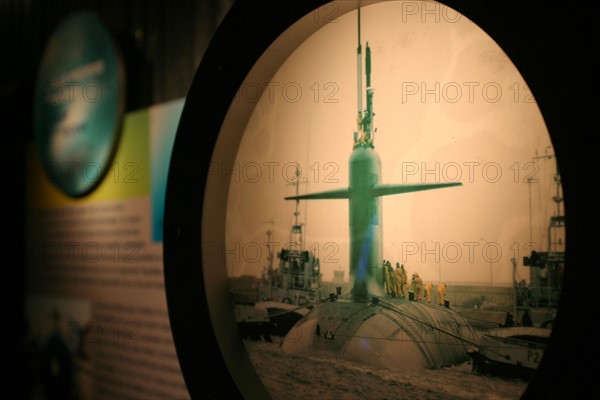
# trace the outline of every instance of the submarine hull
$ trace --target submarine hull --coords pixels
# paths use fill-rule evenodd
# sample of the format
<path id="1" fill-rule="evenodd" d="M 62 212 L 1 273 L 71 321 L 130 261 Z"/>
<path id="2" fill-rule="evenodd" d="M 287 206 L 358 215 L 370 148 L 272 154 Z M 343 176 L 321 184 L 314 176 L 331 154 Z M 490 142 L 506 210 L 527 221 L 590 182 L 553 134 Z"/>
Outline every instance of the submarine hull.
<path id="1" fill-rule="evenodd" d="M 372 366 L 395 370 L 412 369 L 434 369 L 458 364 L 469 360 L 469 352 L 475 339 L 475 335 L 470 325 L 459 313 L 441 306 L 434 306 L 402 299 L 393 299 L 363 303 L 344 300 L 320 304 L 303 318 L 289 331 L 281 345 L 284 351 L 291 354 L 339 358 Z"/>

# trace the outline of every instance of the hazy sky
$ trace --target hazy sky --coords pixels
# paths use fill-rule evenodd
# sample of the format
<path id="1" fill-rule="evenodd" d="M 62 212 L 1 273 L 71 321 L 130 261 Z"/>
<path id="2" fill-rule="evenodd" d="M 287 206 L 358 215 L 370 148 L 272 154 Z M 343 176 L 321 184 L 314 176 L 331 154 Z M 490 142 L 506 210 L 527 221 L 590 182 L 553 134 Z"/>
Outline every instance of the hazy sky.
<path id="1" fill-rule="evenodd" d="M 410 274 L 417 271 L 425 279 L 437 283 L 440 278 L 449 283 L 510 285 L 512 272 L 511 257 L 517 257 L 517 278 L 529 278 L 529 269 L 522 266 L 522 257 L 529 253 L 528 243 L 530 234 L 529 185 L 532 199 L 533 240 L 546 250 L 548 218 L 555 213 L 553 179 L 555 159 L 531 161 L 536 154 L 554 154 L 550 137 L 535 100 L 515 66 L 498 45 L 473 22 L 440 4 L 413 2 L 387 2 L 362 8 L 361 32 L 364 55 L 367 40 L 372 50 L 372 84 L 374 91 L 375 148 L 382 160 L 382 183 L 424 183 L 461 181 L 464 186 L 383 197 L 384 258 L 403 263 Z M 227 258 L 229 275 L 258 274 L 266 264 L 266 230 L 271 228 L 279 249 L 288 242 L 295 202 L 283 200 L 294 193 L 292 182 L 295 162 L 302 168 L 301 194 L 348 186 L 348 161 L 352 148 L 357 110 L 356 55 L 357 37 L 357 11 L 353 11 L 332 21 L 304 42 L 287 60 L 269 82 L 252 82 L 241 88 L 237 101 L 256 101 L 256 107 L 245 132 L 237 158 L 229 194 L 226 233 L 227 247 L 237 253 Z M 300 221 L 305 223 L 305 245 L 318 251 L 325 280 L 331 280 L 334 268 L 348 270 L 348 200 L 313 200 L 300 203 Z M 323 12 L 314 18 L 331 15 Z M 538 180 L 528 185 L 527 178 Z"/>

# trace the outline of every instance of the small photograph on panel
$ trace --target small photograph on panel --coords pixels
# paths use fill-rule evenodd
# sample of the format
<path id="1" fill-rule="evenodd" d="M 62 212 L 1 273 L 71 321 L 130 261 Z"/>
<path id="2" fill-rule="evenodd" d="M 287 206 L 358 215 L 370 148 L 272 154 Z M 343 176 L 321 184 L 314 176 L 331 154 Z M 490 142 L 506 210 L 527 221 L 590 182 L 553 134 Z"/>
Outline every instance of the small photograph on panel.
<path id="1" fill-rule="evenodd" d="M 96 327 L 91 322 L 91 304 L 88 300 L 40 295 L 31 295 L 27 298 L 26 305 L 27 327 L 28 328 L 27 343 L 28 355 L 34 368 L 30 371 L 31 391 L 31 398 L 51 400 L 84 400 L 91 399 L 92 379 L 92 351 L 91 346 L 100 333 Z"/>

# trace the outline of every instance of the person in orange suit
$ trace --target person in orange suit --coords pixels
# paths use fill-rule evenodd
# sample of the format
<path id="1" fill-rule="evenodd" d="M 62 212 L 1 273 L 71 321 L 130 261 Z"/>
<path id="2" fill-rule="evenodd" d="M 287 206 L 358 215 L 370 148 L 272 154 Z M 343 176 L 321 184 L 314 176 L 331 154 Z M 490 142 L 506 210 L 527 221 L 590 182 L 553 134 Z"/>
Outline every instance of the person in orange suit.
<path id="1" fill-rule="evenodd" d="M 396 297 L 398 298 L 402 298 L 403 296 L 403 286 L 404 278 L 402 272 L 400 268 L 399 263 L 396 263 L 396 268 L 394 272 L 395 280 L 395 285 Z"/>
<path id="2" fill-rule="evenodd" d="M 419 275 L 418 273 L 414 273 L 412 277 L 411 287 L 415 297 L 415 301 L 420 301 L 422 300 L 423 292 L 423 284 L 422 279 Z"/>
<path id="3" fill-rule="evenodd" d="M 427 282 L 425 285 L 424 289 L 425 299 L 427 303 L 431 303 L 431 294 L 432 286 L 433 286 L 431 282 Z"/>
<path id="4" fill-rule="evenodd" d="M 383 266 L 384 280 L 386 292 L 387 295 L 391 295 L 393 294 L 392 289 L 392 280 L 389 272 L 388 267 L 386 260 L 383 261 Z"/>
<path id="5" fill-rule="evenodd" d="M 446 285 L 444 282 L 441 282 L 437 287 L 438 304 L 443 306 L 445 305 Z"/>

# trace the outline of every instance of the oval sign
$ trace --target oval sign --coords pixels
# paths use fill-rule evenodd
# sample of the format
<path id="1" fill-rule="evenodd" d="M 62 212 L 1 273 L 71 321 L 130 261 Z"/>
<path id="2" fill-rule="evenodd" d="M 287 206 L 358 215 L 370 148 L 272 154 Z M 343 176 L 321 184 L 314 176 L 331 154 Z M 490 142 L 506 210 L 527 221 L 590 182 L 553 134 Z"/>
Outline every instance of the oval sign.
<path id="1" fill-rule="evenodd" d="M 123 63 L 114 45 L 111 35 L 97 16 L 93 13 L 82 11 L 70 15 L 61 22 L 50 38 L 42 58 L 38 75 L 34 104 L 34 137 L 41 164 L 48 177 L 58 188 L 71 197 L 79 197 L 90 193 L 102 180 L 111 165 L 120 133 L 120 127 L 124 106 L 124 95 L 122 91 L 124 80 Z"/>

